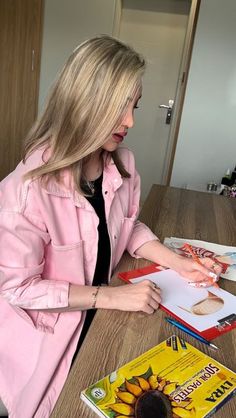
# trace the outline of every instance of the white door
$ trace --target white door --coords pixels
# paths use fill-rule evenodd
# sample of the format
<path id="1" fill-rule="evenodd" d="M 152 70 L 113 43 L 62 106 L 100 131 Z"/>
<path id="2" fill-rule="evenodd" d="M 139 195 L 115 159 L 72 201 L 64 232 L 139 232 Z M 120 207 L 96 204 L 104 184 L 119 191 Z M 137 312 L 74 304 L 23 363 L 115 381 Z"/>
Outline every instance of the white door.
<path id="1" fill-rule="evenodd" d="M 236 45 L 236 0 L 201 0 L 201 4 L 192 54 L 187 87 L 180 126 L 179 135 L 171 181 L 171 185 L 178 187 L 186 187 L 192 189 L 206 191 L 208 182 L 214 181 L 219 184 L 227 169 L 233 170 L 236 163 Z M 226 214 L 225 222 L 235 222 L 235 219 L 228 219 Z M 232 235 L 232 245 L 235 244 L 234 239 Z"/>
<path id="2" fill-rule="evenodd" d="M 166 124 L 167 109 L 159 108 L 159 104 L 168 104 L 169 100 L 174 100 L 178 81 L 185 37 L 191 5 L 191 0 L 123 0 L 118 38 L 129 44 L 145 57 L 147 64 L 147 68 L 143 82 L 143 94 L 140 104 L 140 109 L 136 110 L 135 119 L 135 125 L 126 138 L 126 144 L 135 154 L 137 167 L 142 179 L 142 200 L 145 199 L 153 183 L 164 184 L 164 179 L 165 161 L 167 157 L 168 143 L 171 124 Z"/>

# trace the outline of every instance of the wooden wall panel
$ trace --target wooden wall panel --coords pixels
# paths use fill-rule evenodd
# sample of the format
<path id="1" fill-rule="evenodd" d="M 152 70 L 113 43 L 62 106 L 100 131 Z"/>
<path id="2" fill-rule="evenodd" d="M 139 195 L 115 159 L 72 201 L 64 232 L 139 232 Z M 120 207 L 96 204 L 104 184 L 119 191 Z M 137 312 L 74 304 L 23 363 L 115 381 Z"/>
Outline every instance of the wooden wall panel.
<path id="1" fill-rule="evenodd" d="M 40 67 L 42 19 L 43 0 L 0 0 L 0 180 L 13 170 L 21 158 L 22 141 L 37 115 L 38 90 Z"/>

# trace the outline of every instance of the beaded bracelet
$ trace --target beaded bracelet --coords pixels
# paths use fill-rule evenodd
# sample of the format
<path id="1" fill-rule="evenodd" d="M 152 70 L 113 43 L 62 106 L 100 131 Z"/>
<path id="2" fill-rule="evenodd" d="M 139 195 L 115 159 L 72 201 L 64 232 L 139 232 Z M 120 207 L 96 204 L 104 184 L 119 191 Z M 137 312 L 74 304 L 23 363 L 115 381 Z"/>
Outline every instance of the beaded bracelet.
<path id="1" fill-rule="evenodd" d="M 97 286 L 95 290 L 92 294 L 93 300 L 92 305 L 92 309 L 95 309 L 97 300 L 97 296 L 100 289 L 100 286 Z"/>

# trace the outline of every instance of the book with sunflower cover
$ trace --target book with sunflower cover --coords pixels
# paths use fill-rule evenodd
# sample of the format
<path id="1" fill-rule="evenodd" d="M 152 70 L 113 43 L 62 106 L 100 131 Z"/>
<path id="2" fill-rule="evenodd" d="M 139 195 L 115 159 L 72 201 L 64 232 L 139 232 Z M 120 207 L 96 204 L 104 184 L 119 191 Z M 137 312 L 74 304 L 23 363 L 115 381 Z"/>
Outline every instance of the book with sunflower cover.
<path id="1" fill-rule="evenodd" d="M 81 397 L 99 417 L 120 418 L 198 418 L 209 417 L 236 393 L 236 374 L 215 360 L 176 336 L 174 334 L 166 340 L 87 388 L 81 393 Z"/>

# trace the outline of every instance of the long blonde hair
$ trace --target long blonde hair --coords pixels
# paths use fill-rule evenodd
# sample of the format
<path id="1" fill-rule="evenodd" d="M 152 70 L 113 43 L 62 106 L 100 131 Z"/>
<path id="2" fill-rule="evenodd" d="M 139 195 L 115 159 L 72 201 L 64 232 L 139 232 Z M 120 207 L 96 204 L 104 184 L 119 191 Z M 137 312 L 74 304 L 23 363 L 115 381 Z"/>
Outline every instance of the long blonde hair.
<path id="1" fill-rule="evenodd" d="M 25 141 L 23 161 L 34 151 L 39 148 L 50 146 L 51 156 L 45 164 L 27 173 L 26 178 L 30 177 L 47 179 L 51 176 L 56 177 L 59 181 L 61 169 L 67 168 L 71 170 L 76 187 L 81 193 L 81 180 L 83 161 L 104 144 L 118 126 L 130 100 L 134 95 L 140 84 L 145 65 L 144 59 L 130 47 L 113 38 L 106 35 L 101 35 L 84 42 L 75 49 L 66 63 L 52 89 L 42 116 L 38 119 L 29 133 Z M 119 170 L 123 176 L 128 177 L 129 173 L 125 169 L 116 152 L 111 153 Z"/>

